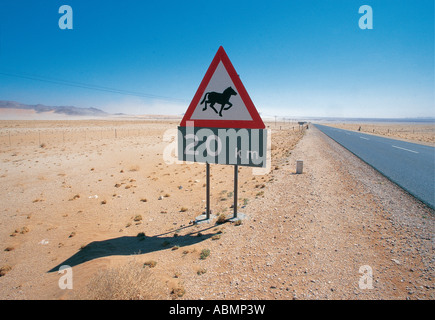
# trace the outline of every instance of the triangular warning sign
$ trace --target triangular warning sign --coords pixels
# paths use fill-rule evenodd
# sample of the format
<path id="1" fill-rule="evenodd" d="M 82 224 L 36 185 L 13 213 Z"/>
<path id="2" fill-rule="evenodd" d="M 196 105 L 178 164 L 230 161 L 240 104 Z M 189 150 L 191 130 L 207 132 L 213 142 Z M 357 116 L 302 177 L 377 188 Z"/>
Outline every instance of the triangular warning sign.
<path id="1" fill-rule="evenodd" d="M 233 128 L 264 129 L 265 126 L 239 77 L 222 46 L 218 50 L 207 71 L 179 126 L 185 127 L 187 121 L 193 121 L 194 127 Z"/>

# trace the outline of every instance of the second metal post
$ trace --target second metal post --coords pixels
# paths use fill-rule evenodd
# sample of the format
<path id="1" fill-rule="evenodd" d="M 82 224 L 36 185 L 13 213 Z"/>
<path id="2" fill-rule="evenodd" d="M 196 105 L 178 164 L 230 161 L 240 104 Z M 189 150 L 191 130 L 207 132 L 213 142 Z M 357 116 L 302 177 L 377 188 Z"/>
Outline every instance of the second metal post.
<path id="1" fill-rule="evenodd" d="M 207 220 L 210 219 L 210 164 L 208 163 L 206 163 L 206 218 Z"/>
<path id="2" fill-rule="evenodd" d="M 233 218 L 237 218 L 237 204 L 238 192 L 237 194 L 238 186 L 238 165 L 235 165 L 234 168 L 234 203 L 233 207 L 234 211 L 234 215 Z"/>

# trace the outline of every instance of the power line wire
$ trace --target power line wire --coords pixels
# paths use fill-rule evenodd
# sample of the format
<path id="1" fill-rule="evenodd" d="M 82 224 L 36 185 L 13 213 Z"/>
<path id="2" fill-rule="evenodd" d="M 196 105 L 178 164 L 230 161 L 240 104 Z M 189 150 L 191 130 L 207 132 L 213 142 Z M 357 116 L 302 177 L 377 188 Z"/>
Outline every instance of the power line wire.
<path id="1" fill-rule="evenodd" d="M 19 74 L 15 73 L 0 71 L 1 76 L 2 75 L 20 78 L 31 80 L 68 86 L 81 88 L 86 89 L 106 92 L 133 96 L 170 101 L 186 102 L 186 100 L 177 98 L 156 95 L 136 92 L 96 85 L 89 84 L 78 82 L 70 81 L 59 79 L 40 76 Z"/>

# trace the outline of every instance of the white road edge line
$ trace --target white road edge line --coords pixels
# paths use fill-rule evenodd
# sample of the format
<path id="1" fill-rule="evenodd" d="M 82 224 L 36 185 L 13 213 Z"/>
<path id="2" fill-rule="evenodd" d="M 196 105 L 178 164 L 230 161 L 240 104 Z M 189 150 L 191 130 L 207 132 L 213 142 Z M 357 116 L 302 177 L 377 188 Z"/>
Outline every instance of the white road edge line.
<path id="1" fill-rule="evenodd" d="M 410 152 L 418 154 L 420 152 L 415 151 L 400 147 L 393 145 L 391 146 L 398 149 L 400 149 Z"/>
<path id="2" fill-rule="evenodd" d="M 369 138 L 361 137 L 359 138 L 366 140 L 371 140 Z"/>

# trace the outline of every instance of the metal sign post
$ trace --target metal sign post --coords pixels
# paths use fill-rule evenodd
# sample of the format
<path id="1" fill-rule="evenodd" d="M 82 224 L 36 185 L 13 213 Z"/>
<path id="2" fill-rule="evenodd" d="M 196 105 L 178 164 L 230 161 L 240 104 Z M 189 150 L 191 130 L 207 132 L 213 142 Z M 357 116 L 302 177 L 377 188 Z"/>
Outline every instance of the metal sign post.
<path id="1" fill-rule="evenodd" d="M 206 166 L 206 219 L 209 220 L 210 218 L 210 179 L 210 165 L 207 161 Z"/>
<path id="2" fill-rule="evenodd" d="M 234 168 L 234 194 L 233 192 L 234 198 L 234 203 L 233 207 L 234 212 L 233 219 L 236 219 L 237 217 L 237 209 L 238 187 L 238 165 L 235 165 Z"/>

